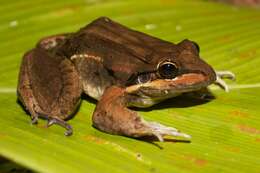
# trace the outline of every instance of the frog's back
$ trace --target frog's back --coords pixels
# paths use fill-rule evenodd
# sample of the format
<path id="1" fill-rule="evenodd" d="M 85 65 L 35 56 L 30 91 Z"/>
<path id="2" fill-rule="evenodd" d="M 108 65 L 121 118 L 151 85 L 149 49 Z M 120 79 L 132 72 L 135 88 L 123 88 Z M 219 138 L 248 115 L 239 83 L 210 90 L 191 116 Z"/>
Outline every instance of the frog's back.
<path id="1" fill-rule="evenodd" d="M 155 65 L 155 57 L 162 52 L 170 52 L 175 45 L 171 43 L 145 34 L 140 32 L 129 29 L 105 17 L 101 17 L 86 26 L 68 37 L 62 46 L 58 49 L 57 53 L 67 57 L 73 60 L 81 76 L 86 93 L 92 97 L 97 99 L 102 95 L 105 88 L 112 85 L 127 86 L 132 75 L 138 73 L 145 71 L 153 70 Z M 159 49 L 160 53 L 157 53 Z"/>
<path id="2" fill-rule="evenodd" d="M 126 83 L 128 78 L 134 73 L 138 72 L 147 71 L 154 67 L 154 65 L 158 63 L 153 61 L 157 59 L 153 57 L 163 54 L 160 52 L 171 52 L 175 45 L 171 43 L 148 35 L 137 31 L 132 30 L 105 17 L 102 17 L 97 19 L 83 28 L 79 31 L 69 37 L 61 49 L 62 53 L 69 57 L 81 54 L 88 54 L 92 56 L 100 57 L 101 60 L 105 68 L 109 69 L 115 76 L 116 79 L 120 80 L 120 84 Z"/>
<path id="3" fill-rule="evenodd" d="M 122 45 L 133 52 L 133 53 L 144 61 L 150 61 L 149 56 L 152 52 L 156 52 L 156 50 L 164 51 L 168 51 L 172 49 L 173 44 L 169 42 L 160 39 L 146 34 L 141 32 L 130 29 L 118 23 L 113 21 L 106 17 L 100 17 L 80 30 L 83 32 L 90 34 L 93 34 L 103 39 L 109 40 L 115 43 Z"/>

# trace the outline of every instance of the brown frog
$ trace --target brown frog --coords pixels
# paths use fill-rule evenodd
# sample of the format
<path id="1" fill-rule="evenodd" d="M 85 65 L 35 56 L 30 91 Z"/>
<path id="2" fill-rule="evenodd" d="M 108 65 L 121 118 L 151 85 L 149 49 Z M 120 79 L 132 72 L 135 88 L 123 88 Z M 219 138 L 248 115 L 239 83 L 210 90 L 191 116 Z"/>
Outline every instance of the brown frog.
<path id="1" fill-rule="evenodd" d="M 169 98 L 177 96 L 183 93 L 201 90 L 202 89 L 213 83 L 217 83 L 227 90 L 227 86 L 222 79 L 223 77 L 234 78 L 234 75 L 230 72 L 221 72 L 217 73 L 205 62 L 199 56 L 199 47 L 196 43 L 186 39 L 179 43 L 175 44 L 129 29 L 105 17 L 100 17 L 75 33 L 64 34 L 52 36 L 40 40 L 36 47 L 31 50 L 24 55 L 20 70 L 18 86 L 18 97 L 30 114 L 34 125 L 40 117 L 48 120 L 47 125 L 57 124 L 67 129 L 65 135 L 71 135 L 73 131 L 71 126 L 66 122 L 75 111 L 81 100 L 81 96 L 83 92 L 93 98 L 98 100 L 92 119 L 94 127 L 108 133 L 128 136 L 131 137 L 156 136 L 162 142 L 165 135 L 180 136 L 186 138 L 190 138 L 190 136 L 172 127 L 168 127 L 155 122 L 149 122 L 140 117 L 137 112 L 131 110 L 127 107 L 148 107 Z"/>

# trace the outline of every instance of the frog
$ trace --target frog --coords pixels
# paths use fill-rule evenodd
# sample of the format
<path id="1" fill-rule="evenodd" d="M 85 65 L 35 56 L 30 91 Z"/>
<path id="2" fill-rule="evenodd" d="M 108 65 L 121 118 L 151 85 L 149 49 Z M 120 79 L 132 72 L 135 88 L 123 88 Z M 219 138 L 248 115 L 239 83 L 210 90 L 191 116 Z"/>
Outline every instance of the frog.
<path id="1" fill-rule="evenodd" d="M 73 117 L 81 102 L 83 93 L 98 101 L 92 116 L 92 123 L 93 127 L 99 130 L 110 134 L 126 136 L 134 138 L 139 138 L 149 136 L 155 137 L 160 141 L 164 141 L 165 136 L 182 137 L 180 138 L 191 139 L 190 135 L 182 132 L 176 128 L 164 125 L 160 123 L 152 121 L 148 121 L 141 117 L 138 113 L 131 108 L 135 107 L 142 108 L 150 107 L 167 99 L 186 93 L 203 90 L 213 83 L 228 91 L 228 86 L 223 79 L 234 79 L 235 75 L 229 71 L 216 71 L 199 56 L 200 50 L 199 46 L 196 42 L 185 39 L 177 44 L 131 29 L 107 17 L 100 17 L 75 32 L 49 36 L 42 39 L 38 42 L 34 48 L 25 53 L 22 59 L 18 80 L 17 93 L 19 100 L 30 115 L 32 124 L 37 124 L 39 118 L 47 119 L 47 128 L 55 124 L 65 128 L 65 135 L 70 136 L 73 132 L 73 127 L 67 122 Z"/>

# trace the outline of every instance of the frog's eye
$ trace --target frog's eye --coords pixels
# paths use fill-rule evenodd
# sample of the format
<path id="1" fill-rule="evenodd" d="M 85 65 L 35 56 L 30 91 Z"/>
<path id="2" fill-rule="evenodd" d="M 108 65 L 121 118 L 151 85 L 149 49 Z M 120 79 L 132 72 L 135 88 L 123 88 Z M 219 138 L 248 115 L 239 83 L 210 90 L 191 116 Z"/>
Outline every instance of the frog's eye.
<path id="1" fill-rule="evenodd" d="M 171 62 L 164 62 L 159 64 L 157 69 L 159 73 L 159 75 L 163 78 L 168 79 L 172 79 L 176 77 L 178 73 L 178 69 L 175 63 Z"/>
<path id="2" fill-rule="evenodd" d="M 151 74 L 147 73 L 145 74 L 140 74 L 137 79 L 137 83 L 142 84 L 140 83 L 145 83 L 151 81 Z"/>

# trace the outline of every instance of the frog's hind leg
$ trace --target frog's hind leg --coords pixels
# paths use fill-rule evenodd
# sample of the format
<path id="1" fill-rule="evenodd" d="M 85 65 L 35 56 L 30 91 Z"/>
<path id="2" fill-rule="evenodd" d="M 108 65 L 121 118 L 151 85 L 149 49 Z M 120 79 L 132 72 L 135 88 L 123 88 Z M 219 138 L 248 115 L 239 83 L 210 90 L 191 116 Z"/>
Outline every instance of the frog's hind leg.
<path id="1" fill-rule="evenodd" d="M 165 126 L 156 122 L 150 122 L 146 121 L 142 118 L 135 112 L 127 108 L 129 102 L 131 102 L 131 97 L 126 93 L 124 89 L 117 87 L 113 86 L 107 89 L 106 89 L 103 95 L 98 103 L 92 118 L 93 122 L 93 126 L 99 129 L 108 133 L 134 137 L 153 136 L 157 137 L 162 142 L 165 135 L 176 136 L 180 136 L 186 138 L 190 138 L 190 136 L 186 134 L 182 133 L 178 130 L 174 128 Z"/>
<path id="2" fill-rule="evenodd" d="M 31 119 L 32 120 L 31 122 L 32 124 L 36 124 L 38 123 L 38 119 L 40 116 L 39 111 L 40 113 L 41 109 L 38 104 L 36 100 L 33 95 L 33 92 L 30 80 L 28 74 L 29 60 L 30 62 L 32 52 L 30 51 L 24 55 L 24 57 L 22 61 L 19 76 L 19 78 L 17 90 L 18 100 L 23 104 L 25 109 L 30 113 Z"/>
<path id="3" fill-rule="evenodd" d="M 19 77 L 18 88 L 17 87 L 18 98 L 29 112 L 31 115 L 32 123 L 37 123 L 38 118 L 40 117 L 48 120 L 48 126 L 53 124 L 57 124 L 65 128 L 67 131 L 64 135 L 68 135 L 72 134 L 72 129 L 70 125 L 65 122 L 75 111 L 80 102 L 80 98 L 82 89 L 78 74 L 71 61 L 65 58 L 55 56 L 50 54 L 45 50 L 41 48 L 36 48 L 25 54 L 23 59 L 20 71 Z"/>

